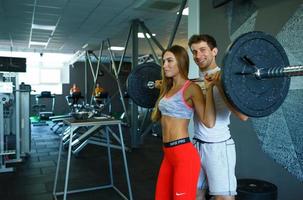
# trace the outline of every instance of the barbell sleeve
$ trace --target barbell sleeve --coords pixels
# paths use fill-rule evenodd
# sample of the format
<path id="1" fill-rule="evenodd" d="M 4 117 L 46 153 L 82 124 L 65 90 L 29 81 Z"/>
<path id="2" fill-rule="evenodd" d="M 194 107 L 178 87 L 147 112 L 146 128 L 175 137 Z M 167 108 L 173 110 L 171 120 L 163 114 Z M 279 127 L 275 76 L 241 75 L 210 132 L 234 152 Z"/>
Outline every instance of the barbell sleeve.
<path id="1" fill-rule="evenodd" d="M 148 81 L 147 83 L 147 87 L 150 89 L 154 89 L 155 87 L 155 81 Z"/>

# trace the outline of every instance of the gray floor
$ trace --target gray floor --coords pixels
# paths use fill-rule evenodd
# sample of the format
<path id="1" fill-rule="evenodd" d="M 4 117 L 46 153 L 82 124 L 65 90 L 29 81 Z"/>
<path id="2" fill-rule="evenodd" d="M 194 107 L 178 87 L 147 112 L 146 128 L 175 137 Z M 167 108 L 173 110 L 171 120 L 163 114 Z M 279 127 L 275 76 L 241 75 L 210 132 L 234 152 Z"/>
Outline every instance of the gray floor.
<path id="1" fill-rule="evenodd" d="M 58 151 L 59 137 L 50 131 L 50 126 L 32 126 L 32 151 L 29 157 L 23 163 L 13 164 L 16 172 L 10 173 L 0 173 L 0 200 L 14 200 L 18 199 L 27 200 L 48 200 L 52 199 L 52 191 L 55 173 Z M 150 200 L 154 199 L 154 193 L 157 174 L 162 155 L 161 144 L 160 138 L 149 135 L 145 137 L 144 145 L 138 149 L 132 149 L 132 151 L 127 153 L 128 164 L 134 200 Z M 73 189 L 99 185 L 107 183 L 109 179 L 106 152 L 106 148 L 94 145 L 90 145 L 80 152 L 78 156 L 72 156 L 69 186 L 69 189 Z M 121 152 L 118 150 L 113 150 L 113 155 L 114 178 L 115 184 L 123 193 L 127 194 L 127 187 L 124 174 Z M 77 200 L 109 199 L 110 200 L 122 199 L 114 190 L 109 189 L 90 192 L 86 192 L 78 194 L 68 195 L 68 199 Z M 63 190 L 64 178 L 64 169 L 61 167 L 58 186 L 61 191 Z M 127 132 L 124 131 L 126 139 L 125 142 L 128 144 Z M 63 162 L 66 161 L 66 151 L 64 151 Z"/>

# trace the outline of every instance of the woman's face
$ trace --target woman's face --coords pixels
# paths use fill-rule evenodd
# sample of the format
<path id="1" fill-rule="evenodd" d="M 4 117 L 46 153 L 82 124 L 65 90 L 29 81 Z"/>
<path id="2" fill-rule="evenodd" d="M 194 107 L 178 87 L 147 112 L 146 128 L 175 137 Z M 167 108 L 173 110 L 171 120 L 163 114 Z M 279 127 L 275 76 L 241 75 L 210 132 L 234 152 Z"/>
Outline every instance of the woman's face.
<path id="1" fill-rule="evenodd" d="M 179 74 L 179 70 L 177 61 L 173 53 L 168 51 L 164 53 L 163 60 L 163 69 L 165 77 L 170 78 L 174 77 Z"/>

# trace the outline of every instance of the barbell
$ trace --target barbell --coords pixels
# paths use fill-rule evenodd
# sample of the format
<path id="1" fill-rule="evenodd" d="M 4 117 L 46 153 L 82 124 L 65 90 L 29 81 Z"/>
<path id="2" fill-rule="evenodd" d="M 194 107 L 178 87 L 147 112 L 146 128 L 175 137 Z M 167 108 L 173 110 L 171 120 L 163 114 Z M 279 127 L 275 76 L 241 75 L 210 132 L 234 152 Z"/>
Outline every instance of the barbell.
<path id="1" fill-rule="evenodd" d="M 289 61 L 284 49 L 280 43 L 272 36 L 263 32 L 257 31 L 253 31 L 239 36 L 228 48 L 224 56 L 222 69 L 221 79 L 224 92 L 228 100 L 237 110 L 250 117 L 262 117 L 270 115 L 280 107 L 287 95 L 289 89 L 291 76 L 299 76 L 303 75 L 303 66 L 289 66 Z M 155 88 L 155 81 L 161 79 L 161 66 L 154 63 L 144 63 L 136 67 L 130 74 L 127 80 L 127 91 L 131 99 L 139 106 L 147 108 L 153 108 L 159 94 L 159 90 Z M 198 78 L 192 81 L 199 81 Z"/>
<path id="2" fill-rule="evenodd" d="M 155 63 L 151 62 L 147 63 L 144 63 L 139 65 L 133 70 L 132 70 L 127 79 L 127 92 L 130 98 L 138 105 L 145 108 L 153 108 L 157 99 L 159 95 L 159 89 L 155 88 L 154 86 L 155 81 L 161 79 L 161 66 Z"/>

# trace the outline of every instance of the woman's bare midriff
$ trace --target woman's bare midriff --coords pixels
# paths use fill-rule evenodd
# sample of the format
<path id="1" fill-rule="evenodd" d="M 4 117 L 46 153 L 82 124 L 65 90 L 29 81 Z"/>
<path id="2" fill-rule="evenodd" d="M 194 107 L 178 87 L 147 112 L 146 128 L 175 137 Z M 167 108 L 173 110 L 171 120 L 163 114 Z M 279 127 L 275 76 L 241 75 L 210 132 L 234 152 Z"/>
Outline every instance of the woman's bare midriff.
<path id="1" fill-rule="evenodd" d="M 162 132 L 163 142 L 165 143 L 173 141 L 187 137 L 189 137 L 188 130 L 189 119 L 183 119 L 167 116 L 162 116 L 161 119 L 162 128 Z"/>

